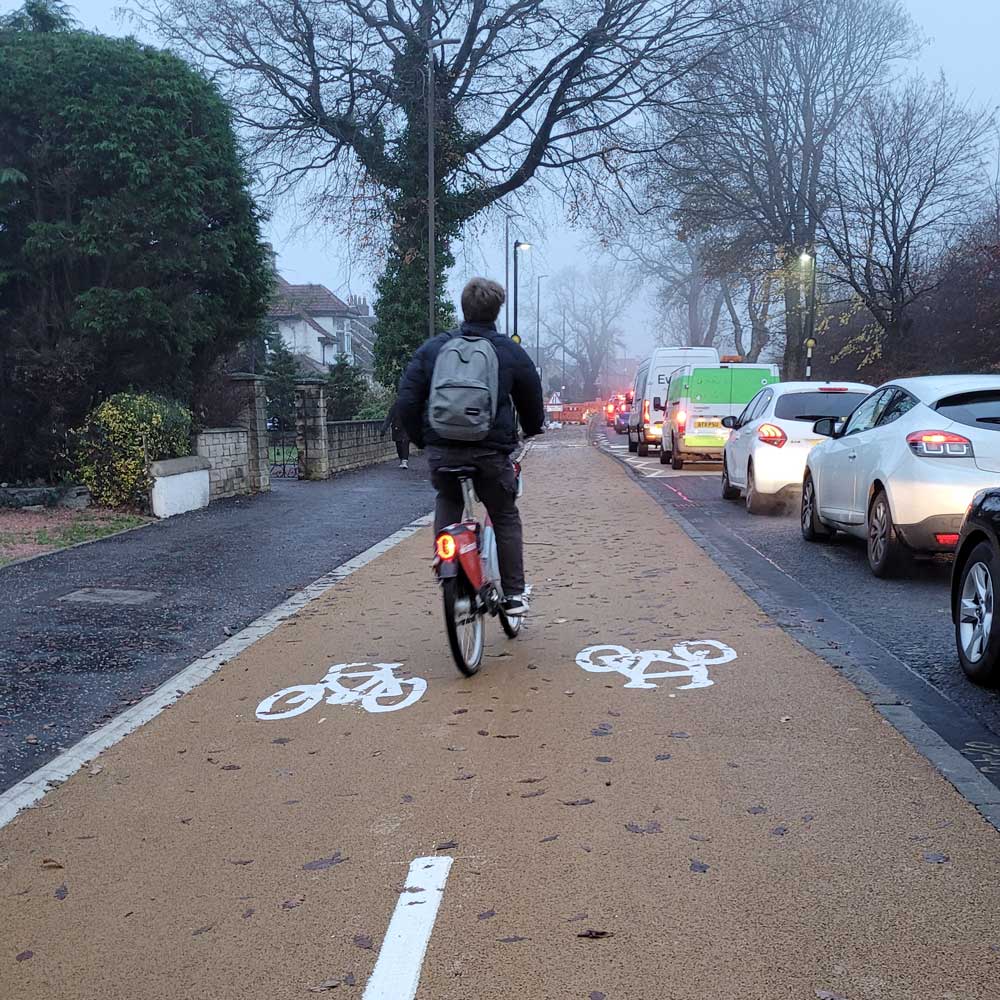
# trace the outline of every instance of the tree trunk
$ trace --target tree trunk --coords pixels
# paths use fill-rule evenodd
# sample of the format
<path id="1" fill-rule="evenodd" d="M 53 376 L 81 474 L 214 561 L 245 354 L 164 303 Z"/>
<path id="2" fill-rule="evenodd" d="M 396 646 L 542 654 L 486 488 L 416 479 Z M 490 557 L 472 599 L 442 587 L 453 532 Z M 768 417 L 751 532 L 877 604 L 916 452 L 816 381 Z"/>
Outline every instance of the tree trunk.
<path id="1" fill-rule="evenodd" d="M 795 380 L 804 377 L 805 347 L 804 343 L 806 326 L 805 307 L 802 294 L 801 280 L 798 268 L 798 255 L 793 253 L 786 256 L 784 263 L 784 293 L 786 342 L 782 366 L 782 379 L 787 380 Z"/>

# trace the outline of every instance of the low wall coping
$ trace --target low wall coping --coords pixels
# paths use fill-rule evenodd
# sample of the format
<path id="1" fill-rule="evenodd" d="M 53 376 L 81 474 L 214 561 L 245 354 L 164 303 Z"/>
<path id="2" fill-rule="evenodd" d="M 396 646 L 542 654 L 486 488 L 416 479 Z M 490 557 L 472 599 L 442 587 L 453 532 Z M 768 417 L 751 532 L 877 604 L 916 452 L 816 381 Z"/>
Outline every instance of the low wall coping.
<path id="1" fill-rule="evenodd" d="M 195 438 L 204 435 L 230 433 L 248 433 L 246 426 L 233 426 L 231 427 L 225 427 L 205 428 L 195 433 Z"/>
<path id="2" fill-rule="evenodd" d="M 163 478 L 195 472 L 210 470 L 213 466 L 208 459 L 198 455 L 162 460 L 152 463 L 150 467 L 151 474 L 155 478 Z"/>

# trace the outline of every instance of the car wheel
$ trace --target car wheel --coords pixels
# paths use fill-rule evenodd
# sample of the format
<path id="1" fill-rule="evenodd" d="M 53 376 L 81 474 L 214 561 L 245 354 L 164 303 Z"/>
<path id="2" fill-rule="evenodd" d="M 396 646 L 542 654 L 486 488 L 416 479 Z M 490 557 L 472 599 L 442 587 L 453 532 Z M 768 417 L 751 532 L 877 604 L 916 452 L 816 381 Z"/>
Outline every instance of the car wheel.
<path id="1" fill-rule="evenodd" d="M 887 496 L 884 490 L 880 489 L 876 494 L 869 509 L 867 534 L 868 542 L 868 561 L 872 572 L 876 577 L 883 578 L 890 577 L 899 571 L 904 557 L 904 550 L 895 528 Z"/>
<path id="2" fill-rule="evenodd" d="M 661 445 L 659 459 L 660 465 L 667 465 L 670 461 L 670 453 L 665 447 Z"/>
<path id="3" fill-rule="evenodd" d="M 751 514 L 767 514 L 772 508 L 772 504 L 768 498 L 757 492 L 753 465 L 751 461 L 748 466 L 745 494 L 745 504 L 747 512 Z"/>
<path id="4" fill-rule="evenodd" d="M 802 537 L 809 542 L 819 542 L 829 540 L 832 536 L 832 531 L 823 524 L 819 517 L 817 495 L 812 477 L 807 473 L 804 479 L 801 498 L 800 523 Z"/>
<path id="5" fill-rule="evenodd" d="M 1000 625 L 994 607 L 996 586 L 1000 583 L 996 555 L 988 542 L 982 542 L 973 549 L 961 570 L 955 628 L 958 653 L 963 671 L 974 683 L 992 686 L 1000 685 Z"/>
<path id="6" fill-rule="evenodd" d="M 672 438 L 671 459 L 671 468 L 676 471 L 682 470 L 684 465 L 684 460 L 682 456 L 678 451 L 676 446 L 676 442 Z"/>
<path id="7" fill-rule="evenodd" d="M 628 432 L 628 451 L 631 453 L 635 453 L 637 449 L 637 444 L 633 440 L 632 435 L 630 429 Z"/>
<path id="8" fill-rule="evenodd" d="M 727 461 L 725 455 L 723 457 L 722 484 L 722 497 L 727 500 L 737 500 L 740 496 L 740 492 L 739 488 L 732 485 L 730 480 Z"/>
<path id="9" fill-rule="evenodd" d="M 649 451 L 649 445 L 643 440 L 638 441 L 637 451 L 639 456 L 642 457 L 648 457 Z"/>

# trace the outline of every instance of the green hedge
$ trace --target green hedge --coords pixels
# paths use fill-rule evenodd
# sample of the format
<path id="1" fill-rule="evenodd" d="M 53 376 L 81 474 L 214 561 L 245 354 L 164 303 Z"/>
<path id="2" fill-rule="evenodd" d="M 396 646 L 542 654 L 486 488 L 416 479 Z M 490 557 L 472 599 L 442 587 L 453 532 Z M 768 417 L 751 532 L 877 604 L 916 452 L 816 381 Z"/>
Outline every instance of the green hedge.
<path id="1" fill-rule="evenodd" d="M 157 395 L 125 392 L 110 397 L 90 413 L 84 425 L 73 433 L 75 463 L 80 479 L 90 490 L 95 502 L 103 507 L 148 506 L 150 482 L 147 464 L 162 459 L 186 456 L 190 451 L 191 412 L 180 404 Z"/>

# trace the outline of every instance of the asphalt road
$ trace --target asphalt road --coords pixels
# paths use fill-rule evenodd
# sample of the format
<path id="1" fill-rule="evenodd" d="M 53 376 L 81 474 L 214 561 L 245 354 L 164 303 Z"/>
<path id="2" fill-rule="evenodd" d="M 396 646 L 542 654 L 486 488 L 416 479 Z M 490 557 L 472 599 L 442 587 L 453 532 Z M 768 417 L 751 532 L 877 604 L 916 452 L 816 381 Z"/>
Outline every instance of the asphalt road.
<path id="1" fill-rule="evenodd" d="M 7 788 L 221 642 L 316 579 L 431 509 L 434 499 L 422 458 L 416 457 L 407 473 L 390 462 L 316 483 L 277 480 L 271 493 L 249 498 L 236 498 L 99 542 L 0 569 L 0 789 Z M 63 598 L 83 588 L 141 591 L 140 604 L 77 603 Z"/>
<path id="2" fill-rule="evenodd" d="M 659 464 L 658 454 L 644 460 L 629 454 L 624 440 L 611 432 L 603 438 L 616 456 L 627 462 L 669 509 L 710 517 L 716 531 L 737 542 L 745 551 L 740 567 L 752 577 L 757 559 L 765 559 L 901 661 L 951 701 L 977 719 L 994 734 L 1000 737 L 1000 694 L 971 685 L 961 671 L 955 651 L 953 629 L 949 612 L 950 559 L 942 557 L 917 560 L 902 578 L 879 581 L 869 571 L 863 542 L 840 535 L 831 544 L 809 545 L 800 538 L 797 505 L 770 516 L 750 516 L 742 503 L 723 500 L 720 493 L 720 465 L 690 465 L 679 473 Z"/>

